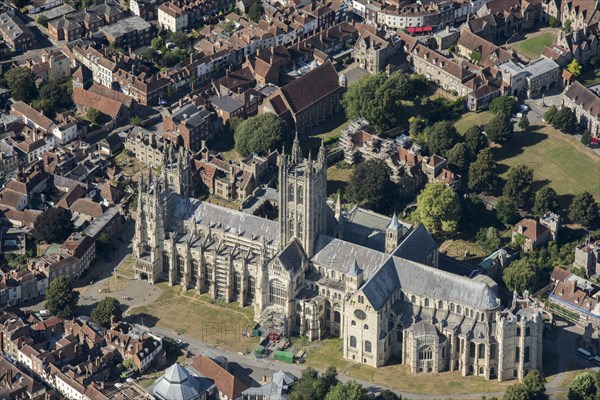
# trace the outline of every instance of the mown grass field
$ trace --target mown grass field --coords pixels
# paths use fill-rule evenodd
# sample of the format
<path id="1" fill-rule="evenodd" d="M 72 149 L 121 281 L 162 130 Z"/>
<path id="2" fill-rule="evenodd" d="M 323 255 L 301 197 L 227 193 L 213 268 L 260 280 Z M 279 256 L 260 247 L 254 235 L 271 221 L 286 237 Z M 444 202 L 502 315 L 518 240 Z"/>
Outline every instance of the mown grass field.
<path id="1" fill-rule="evenodd" d="M 478 113 L 474 112 L 469 112 L 462 115 L 454 124 L 459 134 L 464 134 L 467 130 L 473 126 L 478 125 L 484 125 L 488 123 L 492 119 L 493 115 L 490 111 L 483 111 Z"/>
<path id="2" fill-rule="evenodd" d="M 525 40 L 513 43 L 511 46 L 518 54 L 526 57 L 532 60 L 538 59 L 544 47 L 549 46 L 553 43 L 553 32 L 546 32 L 539 35 Z"/>

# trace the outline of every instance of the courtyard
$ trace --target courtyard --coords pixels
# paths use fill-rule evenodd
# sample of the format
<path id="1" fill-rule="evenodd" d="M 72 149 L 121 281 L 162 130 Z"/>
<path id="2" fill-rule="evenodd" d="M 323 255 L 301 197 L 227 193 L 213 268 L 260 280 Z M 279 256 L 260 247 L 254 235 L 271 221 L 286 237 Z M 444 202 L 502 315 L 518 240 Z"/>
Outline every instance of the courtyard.
<path id="1" fill-rule="evenodd" d="M 555 29 L 550 28 L 546 28 L 536 32 L 526 35 L 526 39 L 512 43 L 508 45 L 520 55 L 524 56 L 531 60 L 536 60 L 539 58 L 544 47 L 552 45 L 554 39 Z"/>

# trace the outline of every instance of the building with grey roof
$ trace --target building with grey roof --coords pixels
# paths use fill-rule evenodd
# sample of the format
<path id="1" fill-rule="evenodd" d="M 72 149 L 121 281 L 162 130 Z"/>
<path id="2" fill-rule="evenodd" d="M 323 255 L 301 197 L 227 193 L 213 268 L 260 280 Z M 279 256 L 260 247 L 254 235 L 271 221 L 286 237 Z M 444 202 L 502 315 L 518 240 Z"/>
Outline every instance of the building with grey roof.
<path id="1" fill-rule="evenodd" d="M 458 371 L 462 374 L 501 380 L 523 377 L 526 371 L 541 367 L 543 322 L 537 304 L 516 300 L 511 308 L 503 309 L 492 281 L 470 277 L 477 274 L 449 257 L 438 254 L 438 246 L 423 224 L 414 226 L 401 222 L 395 214 L 391 218 L 360 208 L 343 211 L 339 198 L 332 210 L 327 204 L 327 157 L 323 145 L 315 157 L 304 158 L 297 137 L 289 154 L 284 151 L 278 157 L 278 181 L 277 198 L 272 200 L 278 211 L 277 220 L 271 220 L 190 198 L 190 186 L 177 183 L 189 180 L 185 152 L 178 155 L 184 161 L 163 165 L 161 177 L 142 178 L 140 184 L 135 236 L 133 245 L 136 277 L 154 282 L 164 279 L 171 284 L 209 294 L 213 298 L 252 307 L 261 330 L 283 335 L 298 334 L 315 341 L 330 335 L 343 337 L 343 354 L 346 359 L 375 367 L 384 366 L 391 357 L 397 357 L 415 373 Z M 271 386 L 255 390 L 270 391 Z"/>
<path id="2" fill-rule="evenodd" d="M 157 400 L 201 400 L 212 399 L 216 390 L 216 386 L 213 381 L 203 376 L 192 368 L 188 366 L 183 367 L 176 363 L 165 371 L 163 376 L 159 377 L 149 391 Z"/>
<path id="3" fill-rule="evenodd" d="M 34 41 L 34 34 L 18 16 L 14 15 L 10 15 L 7 13 L 2 13 L 0 16 L 0 35 L 7 44 L 14 49 L 20 51 L 25 51 L 33 47 Z"/>
<path id="4" fill-rule="evenodd" d="M 527 65 L 510 61 L 498 65 L 502 75 L 502 81 L 508 86 L 510 86 L 510 95 L 520 96 L 525 95 L 529 98 L 535 97 L 548 90 L 558 85 L 560 72 L 560 66 L 552 60 L 547 58 L 542 58 Z"/>
<path id="5" fill-rule="evenodd" d="M 265 400 L 285 400 L 289 398 L 289 394 L 293 386 L 297 379 L 292 373 L 279 371 L 272 375 L 271 381 L 259 387 L 251 387 L 242 392 L 242 400 L 254 400 L 258 399 Z"/>
<path id="6" fill-rule="evenodd" d="M 122 48 L 129 48 L 134 49 L 149 44 L 152 38 L 152 25 L 139 16 L 132 16 L 121 20 L 114 24 L 102 27 L 100 31 L 106 38 L 108 42 Z"/>

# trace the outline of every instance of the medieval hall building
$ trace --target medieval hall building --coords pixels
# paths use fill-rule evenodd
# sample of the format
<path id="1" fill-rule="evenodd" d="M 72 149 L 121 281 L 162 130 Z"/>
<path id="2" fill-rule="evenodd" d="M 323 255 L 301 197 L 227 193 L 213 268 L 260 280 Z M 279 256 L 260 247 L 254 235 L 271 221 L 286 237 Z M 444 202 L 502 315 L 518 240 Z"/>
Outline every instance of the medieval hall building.
<path id="1" fill-rule="evenodd" d="M 523 377 L 528 370 L 541 368 L 543 322 L 537 305 L 515 297 L 511 308 L 503 309 L 489 279 L 467 278 L 438 269 L 439 256 L 436 244 L 423 225 L 412 227 L 402 223 L 394 216 L 390 219 L 358 207 L 344 213 L 339 200 L 331 208 L 327 202 L 326 150 L 322 147 L 315 158 L 304 158 L 296 138 L 291 153 L 279 155 L 278 220 L 274 221 L 207 203 L 191 197 L 190 154 L 185 152 L 166 154 L 161 176 L 151 176 L 140 182 L 134 249 L 136 277 L 153 282 L 164 280 L 229 302 L 237 301 L 243 306 L 252 306 L 263 331 L 277 330 L 284 334 L 307 335 L 312 341 L 331 335 L 344 337 L 343 353 L 346 359 L 376 367 L 382 366 L 394 356 L 410 367 L 413 373 L 423 373 L 459 370 L 463 374 L 501 380 Z"/>

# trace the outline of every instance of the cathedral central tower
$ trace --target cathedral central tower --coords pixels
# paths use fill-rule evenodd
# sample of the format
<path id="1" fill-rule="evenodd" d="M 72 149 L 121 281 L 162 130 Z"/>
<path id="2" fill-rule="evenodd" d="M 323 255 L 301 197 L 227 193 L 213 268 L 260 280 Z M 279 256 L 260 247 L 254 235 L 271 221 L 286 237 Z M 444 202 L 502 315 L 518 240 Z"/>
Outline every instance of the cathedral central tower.
<path id="1" fill-rule="evenodd" d="M 309 258 L 314 254 L 314 247 L 318 234 L 327 233 L 327 157 L 325 148 L 322 143 L 316 160 L 312 160 L 310 152 L 306 160 L 303 156 L 297 134 L 293 143 L 291 154 L 287 155 L 284 150 L 278 160 L 279 172 L 279 211 L 280 245 L 283 249 L 293 238 L 297 238 L 302 244 Z"/>

